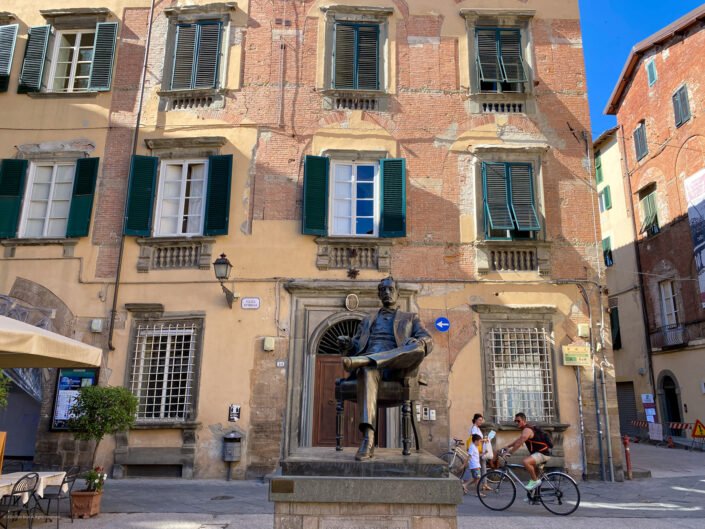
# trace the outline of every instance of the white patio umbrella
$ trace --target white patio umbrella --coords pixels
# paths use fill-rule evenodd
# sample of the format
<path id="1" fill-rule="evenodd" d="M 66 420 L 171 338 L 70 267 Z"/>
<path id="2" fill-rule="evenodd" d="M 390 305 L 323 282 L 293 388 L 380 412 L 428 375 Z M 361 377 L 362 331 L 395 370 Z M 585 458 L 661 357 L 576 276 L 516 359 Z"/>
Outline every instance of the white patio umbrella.
<path id="1" fill-rule="evenodd" d="M 77 367 L 100 367 L 102 356 L 101 349 L 44 329 L 39 328 L 11 318 L 0 316 L 0 368 L 54 368 Z"/>

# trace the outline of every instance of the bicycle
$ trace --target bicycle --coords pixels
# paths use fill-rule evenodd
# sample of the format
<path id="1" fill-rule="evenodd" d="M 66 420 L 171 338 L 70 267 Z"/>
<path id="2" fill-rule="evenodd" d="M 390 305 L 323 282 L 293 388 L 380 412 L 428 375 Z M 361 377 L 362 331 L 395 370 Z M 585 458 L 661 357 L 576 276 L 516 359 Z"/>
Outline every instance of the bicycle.
<path id="1" fill-rule="evenodd" d="M 516 484 L 518 483 L 527 493 L 528 502 L 532 505 L 536 505 L 540 503 L 550 512 L 557 515 L 568 516 L 578 508 L 580 501 L 580 492 L 577 484 L 574 479 L 564 472 L 556 471 L 545 473 L 543 465 L 539 465 L 539 477 L 541 484 L 532 490 L 528 489 L 512 469 L 523 469 L 524 465 L 507 463 L 506 451 L 502 450 L 498 455 L 500 465 L 499 469 L 489 471 L 481 477 L 477 485 L 477 491 L 478 497 L 484 506 L 492 510 L 499 511 L 505 510 L 512 505 L 516 497 Z"/>
<path id="2" fill-rule="evenodd" d="M 468 463 L 469 456 L 464 447 L 465 444 L 463 440 L 454 438 L 450 450 L 439 457 L 447 464 L 448 464 L 449 470 L 452 474 L 461 479 Z"/>

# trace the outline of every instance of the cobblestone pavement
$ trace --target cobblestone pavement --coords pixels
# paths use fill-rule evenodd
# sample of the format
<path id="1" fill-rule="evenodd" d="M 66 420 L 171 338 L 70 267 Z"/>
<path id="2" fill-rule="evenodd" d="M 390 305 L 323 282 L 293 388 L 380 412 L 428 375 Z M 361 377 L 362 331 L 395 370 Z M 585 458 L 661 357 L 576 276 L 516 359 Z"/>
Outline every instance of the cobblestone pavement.
<path id="1" fill-rule="evenodd" d="M 170 480 L 134 479 L 108 482 L 104 493 L 101 516 L 87 520 L 76 520 L 72 526 L 65 517 L 61 526 L 85 529 L 273 529 L 273 507 L 267 500 L 267 485 L 264 481 Z M 698 451 L 673 450 L 649 445 L 632 445 L 632 458 L 636 469 L 650 470 L 653 477 L 620 483 L 593 481 L 579 483 L 582 497 L 580 508 L 569 518 L 571 529 L 593 529 L 597 527 L 633 529 L 661 529 L 666 525 L 671 529 L 703 529 L 705 516 L 705 453 Z M 479 525 L 486 529 L 525 529 L 529 527 L 564 528 L 567 519 L 551 515 L 542 507 L 525 504 L 518 493 L 515 504 L 505 512 L 497 513 L 487 510 L 475 496 L 466 496 L 459 508 L 459 529 L 469 529 Z M 55 526 L 55 520 L 38 519 L 35 528 L 46 529 Z M 19 528 L 24 523 L 15 522 Z"/>

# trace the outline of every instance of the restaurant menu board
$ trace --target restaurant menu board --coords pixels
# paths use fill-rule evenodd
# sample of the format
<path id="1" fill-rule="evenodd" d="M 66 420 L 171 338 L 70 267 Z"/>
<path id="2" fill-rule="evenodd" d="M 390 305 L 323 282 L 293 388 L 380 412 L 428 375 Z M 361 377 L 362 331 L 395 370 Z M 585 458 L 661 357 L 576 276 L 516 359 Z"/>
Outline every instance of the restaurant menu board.
<path id="1" fill-rule="evenodd" d="M 60 369 L 58 379 L 53 418 L 51 428 L 53 430 L 67 430 L 67 421 L 70 415 L 69 411 L 81 387 L 96 386 L 97 378 L 97 369 Z"/>

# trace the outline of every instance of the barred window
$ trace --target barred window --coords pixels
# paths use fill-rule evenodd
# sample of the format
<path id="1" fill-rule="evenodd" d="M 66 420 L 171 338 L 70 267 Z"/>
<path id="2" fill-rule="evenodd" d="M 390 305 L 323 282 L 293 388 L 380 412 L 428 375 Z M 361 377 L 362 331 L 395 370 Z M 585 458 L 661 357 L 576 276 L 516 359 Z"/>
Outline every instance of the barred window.
<path id="1" fill-rule="evenodd" d="M 491 414 L 496 422 L 511 422 L 516 413 L 523 412 L 530 421 L 549 423 L 556 419 L 552 365 L 552 339 L 549 331 L 543 328 L 527 327 L 495 327 L 489 329 L 485 346 L 487 371 L 489 408 Z"/>
<path id="2" fill-rule="evenodd" d="M 149 422 L 158 421 L 182 421 L 192 418 L 192 412 L 195 378 L 195 365 L 198 340 L 199 327 L 195 322 L 141 324 L 137 327 L 131 375 L 131 390 L 138 399 L 137 421 Z"/>

